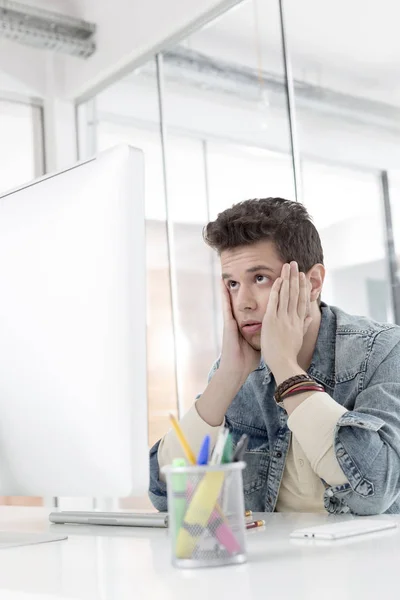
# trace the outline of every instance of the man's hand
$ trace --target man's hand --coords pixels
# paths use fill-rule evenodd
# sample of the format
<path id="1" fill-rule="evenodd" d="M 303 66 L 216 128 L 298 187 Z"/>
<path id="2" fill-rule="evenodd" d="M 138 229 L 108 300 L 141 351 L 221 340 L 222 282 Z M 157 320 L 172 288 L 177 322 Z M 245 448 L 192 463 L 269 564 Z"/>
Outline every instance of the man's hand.
<path id="1" fill-rule="evenodd" d="M 263 321 L 261 337 L 262 356 L 273 373 L 277 386 L 286 379 L 296 374 L 305 373 L 299 366 L 297 358 L 303 343 L 304 336 L 312 320 L 307 314 L 309 305 L 307 280 L 304 273 L 299 273 L 297 262 L 283 265 L 281 276 L 276 279 L 271 289 L 268 305 Z"/>
<path id="2" fill-rule="evenodd" d="M 230 295 L 224 283 L 221 283 L 222 293 L 222 303 L 224 324 L 222 350 L 219 371 L 223 373 L 227 378 L 240 388 L 245 382 L 250 373 L 254 371 L 259 365 L 261 358 L 261 353 L 253 348 L 244 338 L 241 333 L 232 312 Z"/>
<path id="3" fill-rule="evenodd" d="M 222 291 L 222 299 L 224 323 L 223 340 L 220 366 L 202 395 L 196 402 L 196 409 L 201 418 L 211 426 L 218 426 L 222 424 L 227 410 L 236 395 L 246 380 L 249 374 L 259 366 L 261 355 L 259 351 L 254 350 L 242 336 L 232 312 L 230 295 L 225 285 L 221 281 Z"/>

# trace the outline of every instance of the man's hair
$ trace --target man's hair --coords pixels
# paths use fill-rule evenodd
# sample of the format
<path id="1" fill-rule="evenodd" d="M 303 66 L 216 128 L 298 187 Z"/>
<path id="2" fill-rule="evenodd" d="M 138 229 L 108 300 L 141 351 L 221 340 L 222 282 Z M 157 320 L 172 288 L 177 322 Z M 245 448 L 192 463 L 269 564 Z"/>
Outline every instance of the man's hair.
<path id="1" fill-rule="evenodd" d="M 323 252 L 319 235 L 305 207 L 300 203 L 280 198 L 271 198 L 247 200 L 236 204 L 219 214 L 216 220 L 208 223 L 203 230 L 203 236 L 206 243 L 220 254 L 224 251 L 268 240 L 272 241 L 280 257 L 284 262 L 297 261 L 300 271 L 308 272 L 311 267 L 318 263 L 323 264 Z"/>

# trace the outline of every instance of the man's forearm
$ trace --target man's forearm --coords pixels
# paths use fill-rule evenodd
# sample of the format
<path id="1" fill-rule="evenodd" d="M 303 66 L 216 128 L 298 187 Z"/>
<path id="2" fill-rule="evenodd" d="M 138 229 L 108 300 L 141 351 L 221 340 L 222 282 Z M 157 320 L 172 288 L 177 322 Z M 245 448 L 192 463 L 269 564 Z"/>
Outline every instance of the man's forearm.
<path id="1" fill-rule="evenodd" d="M 206 389 L 196 403 L 196 408 L 199 415 L 203 420 L 211 426 L 215 427 L 222 424 L 227 410 L 236 395 L 239 391 L 243 384 L 228 377 L 222 371 L 218 370 L 212 378 Z"/>
<path id="2" fill-rule="evenodd" d="M 314 392 L 290 416 L 287 424 L 306 455 L 314 472 L 329 485 L 342 485 L 348 481 L 337 459 L 334 447 L 335 430 L 339 419 L 348 411 L 325 392 Z M 286 400 L 284 403 L 286 408 Z"/>

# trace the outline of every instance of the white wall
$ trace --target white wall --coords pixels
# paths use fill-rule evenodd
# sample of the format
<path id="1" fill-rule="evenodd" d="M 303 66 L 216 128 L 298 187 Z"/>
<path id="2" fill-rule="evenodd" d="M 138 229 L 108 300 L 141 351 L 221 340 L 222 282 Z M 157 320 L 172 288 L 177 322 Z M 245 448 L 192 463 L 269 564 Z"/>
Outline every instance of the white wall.
<path id="1" fill-rule="evenodd" d="M 46 78 L 46 70 L 42 52 L 16 43 L 5 39 L 0 38 L 0 95 L 3 93 L 14 93 L 33 97 L 43 97 L 45 92 Z"/>
<path id="2" fill-rule="evenodd" d="M 322 298 L 332 304 L 337 305 L 351 314 L 368 315 L 374 319 L 380 321 L 389 321 L 392 317 L 390 310 L 390 287 L 387 278 L 386 264 L 383 259 L 332 271 L 330 275 L 333 291 L 329 299 L 325 293 Z M 373 281 L 378 288 L 374 298 L 374 302 L 371 302 L 372 298 L 368 291 L 368 284 Z"/>
<path id="3" fill-rule="evenodd" d="M 44 123 L 47 171 L 50 172 L 61 170 L 75 163 L 78 157 L 77 151 L 75 112 L 75 106 L 73 101 L 65 98 L 64 91 L 64 71 L 65 63 L 61 56 L 53 54 L 48 54 L 46 62 L 46 85 L 44 97 Z"/>

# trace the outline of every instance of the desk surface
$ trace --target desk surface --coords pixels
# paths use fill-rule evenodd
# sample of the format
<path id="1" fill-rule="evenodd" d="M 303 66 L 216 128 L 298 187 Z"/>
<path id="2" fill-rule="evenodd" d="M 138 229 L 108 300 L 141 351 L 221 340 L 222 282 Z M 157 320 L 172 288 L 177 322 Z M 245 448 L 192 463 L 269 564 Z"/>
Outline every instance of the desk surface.
<path id="1" fill-rule="evenodd" d="M 91 600 L 206 600 L 279 600 L 289 598 L 296 600 L 342 600 L 392 598 L 398 586 L 400 546 L 400 529 L 363 537 L 318 545 L 314 542 L 290 541 L 289 534 L 293 529 L 347 518 L 313 514 L 273 514 L 261 515 L 266 521 L 266 528 L 247 531 L 249 561 L 245 565 L 195 570 L 178 570 L 171 566 L 167 530 L 159 529 L 51 525 L 47 519 L 49 511 L 42 508 L 0 507 L 0 530 L 15 531 L 60 532 L 68 534 L 68 541 L 0 550 L 0 599 L 18 600 L 26 597 L 17 592 L 30 592 L 32 600 L 42 600 L 42 594 L 52 594 L 48 600 L 55 598 Z M 400 524 L 400 515 L 390 516 L 385 515 L 377 518 L 394 520 Z"/>

